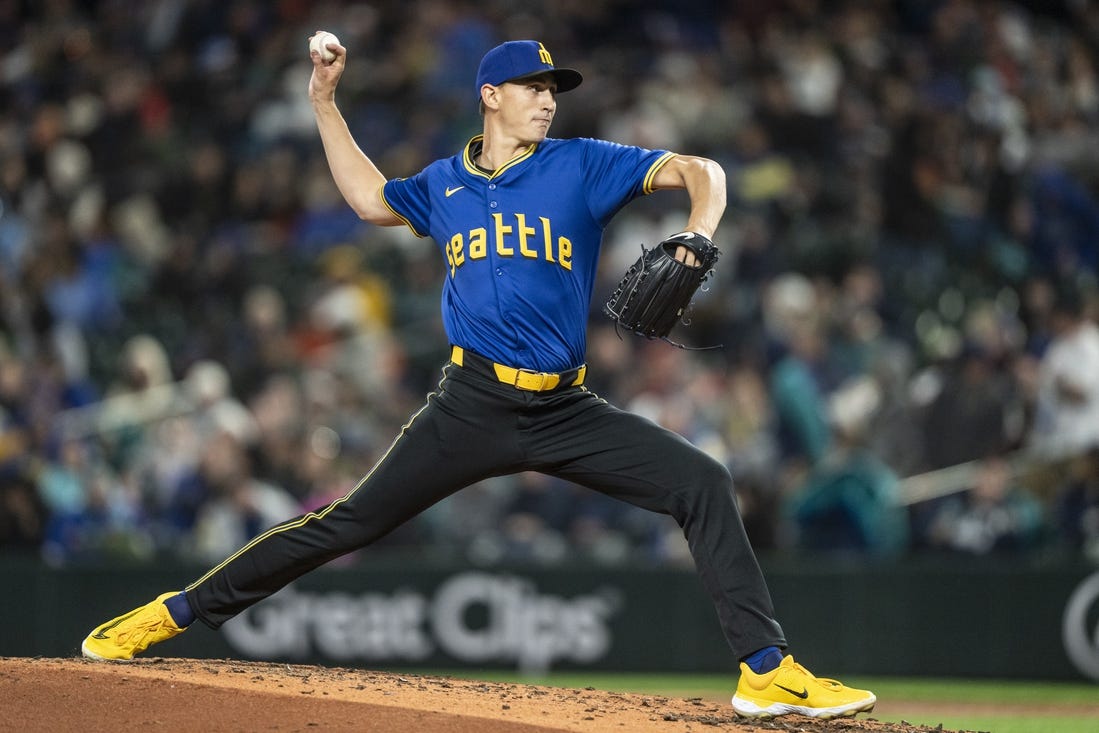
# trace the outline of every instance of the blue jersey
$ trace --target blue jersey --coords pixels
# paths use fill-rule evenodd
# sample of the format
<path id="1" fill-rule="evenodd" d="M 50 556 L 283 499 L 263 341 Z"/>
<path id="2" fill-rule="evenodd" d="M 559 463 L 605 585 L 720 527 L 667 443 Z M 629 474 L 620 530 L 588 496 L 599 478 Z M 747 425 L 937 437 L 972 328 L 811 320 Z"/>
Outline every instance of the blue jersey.
<path id="1" fill-rule="evenodd" d="M 557 373 L 584 362 L 588 312 L 604 228 L 621 207 L 639 195 L 651 193 L 654 175 L 674 154 L 590 139 L 548 139 L 532 146 L 491 174 L 472 163 L 482 138 L 474 136 L 461 154 L 432 163 L 416 176 L 388 181 L 381 194 L 388 208 L 418 236 L 432 236 L 446 258 L 447 272 L 442 294 L 442 319 L 450 342 L 510 366 Z"/>

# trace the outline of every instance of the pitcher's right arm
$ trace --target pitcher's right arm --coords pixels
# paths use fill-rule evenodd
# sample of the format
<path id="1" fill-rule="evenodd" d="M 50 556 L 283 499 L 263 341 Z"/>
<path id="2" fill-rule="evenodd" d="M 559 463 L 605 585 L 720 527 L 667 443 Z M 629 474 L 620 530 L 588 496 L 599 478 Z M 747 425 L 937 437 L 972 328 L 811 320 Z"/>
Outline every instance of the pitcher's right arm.
<path id="1" fill-rule="evenodd" d="M 344 199 L 360 218 L 375 225 L 386 226 L 400 225 L 404 223 L 385 206 L 380 193 L 387 180 L 368 156 L 362 151 L 353 138 L 345 121 L 335 103 L 335 89 L 345 68 L 347 53 L 345 46 L 332 44 L 329 48 L 336 54 L 334 60 L 326 64 L 315 50 L 310 52 L 313 70 L 309 85 L 309 94 L 327 161 L 334 180 Z"/>

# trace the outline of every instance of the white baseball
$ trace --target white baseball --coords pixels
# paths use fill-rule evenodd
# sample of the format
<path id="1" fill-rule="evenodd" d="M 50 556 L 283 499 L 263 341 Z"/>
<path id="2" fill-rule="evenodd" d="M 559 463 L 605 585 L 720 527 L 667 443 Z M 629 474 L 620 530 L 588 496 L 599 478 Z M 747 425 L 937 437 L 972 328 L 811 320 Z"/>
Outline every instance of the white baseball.
<path id="1" fill-rule="evenodd" d="M 321 60 L 326 63 L 330 63 L 335 60 L 336 56 L 332 51 L 327 48 L 328 44 L 340 45 L 339 39 L 333 33 L 326 31 L 319 31 L 311 37 L 309 46 L 310 52 L 317 51 L 320 55 Z"/>

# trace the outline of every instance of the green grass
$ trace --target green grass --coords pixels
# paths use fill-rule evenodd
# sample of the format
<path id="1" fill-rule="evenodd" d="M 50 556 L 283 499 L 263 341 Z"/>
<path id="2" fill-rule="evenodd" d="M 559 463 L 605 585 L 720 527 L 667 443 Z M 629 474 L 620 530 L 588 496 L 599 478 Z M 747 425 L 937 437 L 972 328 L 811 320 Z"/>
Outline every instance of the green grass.
<path id="1" fill-rule="evenodd" d="M 948 679 L 844 677 L 844 684 L 873 690 L 880 701 L 872 716 L 879 720 L 933 726 L 941 724 L 946 731 L 987 731 L 994 733 L 1099 733 L 1099 684 L 984 680 L 958 680 Z M 592 687 L 608 691 L 650 694 L 681 698 L 699 697 L 716 702 L 729 699 L 735 686 L 735 675 L 664 675 L 584 673 L 552 673 L 542 676 L 526 676 L 513 672 L 463 670 L 431 673 L 463 678 L 576 688 Z M 972 712 L 948 706 L 978 705 Z M 941 711 L 933 709 L 932 705 L 944 705 Z M 1035 706 L 1044 706 L 1045 710 L 1035 710 Z"/>
<path id="2" fill-rule="evenodd" d="M 942 724 L 948 730 L 987 731 L 994 733 L 1096 733 L 1099 729 L 1099 686 L 1089 684 L 985 680 L 906 679 L 895 678 L 853 678 L 844 682 L 874 690 L 880 701 L 875 717 L 896 722 L 901 720 L 928 725 Z M 935 713 L 928 710 L 928 704 L 953 704 L 982 706 L 980 712 L 967 713 L 959 711 Z M 1047 709 L 1040 711 L 1034 710 L 1038 705 Z"/>

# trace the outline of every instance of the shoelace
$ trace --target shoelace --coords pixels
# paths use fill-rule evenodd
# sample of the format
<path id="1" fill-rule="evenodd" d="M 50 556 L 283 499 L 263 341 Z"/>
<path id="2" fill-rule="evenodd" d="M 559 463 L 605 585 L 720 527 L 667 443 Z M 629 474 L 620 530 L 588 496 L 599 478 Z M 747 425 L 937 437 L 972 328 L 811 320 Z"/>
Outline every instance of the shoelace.
<path id="1" fill-rule="evenodd" d="M 829 678 L 820 678 L 815 676 L 807 669 L 795 661 L 793 663 L 793 668 L 802 673 L 809 679 L 834 688 L 840 688 L 844 686 L 837 680 Z"/>
<path id="2" fill-rule="evenodd" d="M 128 628 L 120 627 L 117 634 L 117 638 L 119 642 L 124 643 L 133 636 L 140 634 L 138 641 L 138 645 L 144 637 L 150 634 L 157 632 L 165 623 L 164 619 L 158 616 L 154 616 L 140 621 L 136 620 Z"/>

